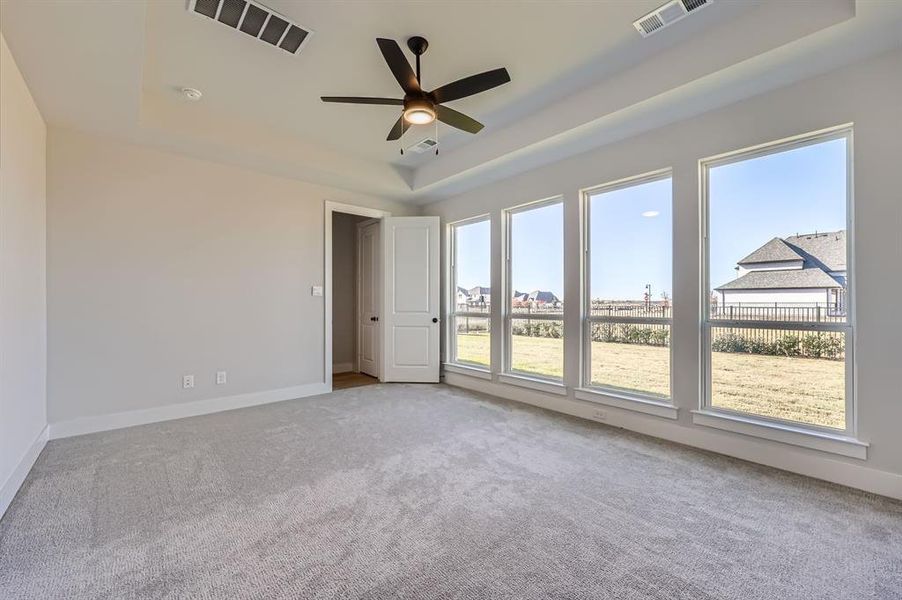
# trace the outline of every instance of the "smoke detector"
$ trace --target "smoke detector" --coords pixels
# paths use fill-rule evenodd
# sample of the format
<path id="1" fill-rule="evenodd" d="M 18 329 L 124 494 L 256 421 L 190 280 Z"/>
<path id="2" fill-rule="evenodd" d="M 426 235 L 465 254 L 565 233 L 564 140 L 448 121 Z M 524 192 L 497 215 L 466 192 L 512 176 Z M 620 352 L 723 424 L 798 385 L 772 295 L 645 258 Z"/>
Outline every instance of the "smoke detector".
<path id="1" fill-rule="evenodd" d="M 633 24 L 642 37 L 647 37 L 665 28 L 711 4 L 714 0 L 672 0 L 636 20 Z"/>
<path id="2" fill-rule="evenodd" d="M 185 96 L 185 98 L 191 101 L 199 101 L 202 97 L 202 92 L 194 88 L 185 87 L 181 89 L 181 93 Z"/>

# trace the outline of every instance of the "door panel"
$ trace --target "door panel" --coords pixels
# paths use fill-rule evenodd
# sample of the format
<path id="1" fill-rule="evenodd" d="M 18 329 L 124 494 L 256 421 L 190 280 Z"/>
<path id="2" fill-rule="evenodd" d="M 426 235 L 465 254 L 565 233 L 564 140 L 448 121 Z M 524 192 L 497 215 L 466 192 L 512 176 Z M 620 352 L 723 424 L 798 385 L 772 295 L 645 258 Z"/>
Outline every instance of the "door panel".
<path id="1" fill-rule="evenodd" d="M 392 283 L 393 287 L 394 309 L 397 314 L 431 313 L 429 290 L 430 258 L 428 251 L 424 252 L 429 246 L 429 229 L 417 227 L 394 227 L 394 255 L 396 263 L 395 275 Z"/>
<path id="2" fill-rule="evenodd" d="M 406 326 L 394 326 L 393 331 L 395 348 L 393 366 L 398 367 L 428 367 L 429 347 L 431 336 L 429 327 L 417 326 L 412 327 Z"/>
<path id="3" fill-rule="evenodd" d="M 379 341 L 381 286 L 381 279 L 379 270 L 380 240 L 380 223 L 375 221 L 359 226 L 358 230 L 359 298 L 358 322 L 359 329 L 358 360 L 360 372 L 379 378 Z"/>
<path id="4" fill-rule="evenodd" d="M 383 219 L 384 278 L 383 295 L 384 317 L 384 373 L 385 381 L 424 382 L 439 382 L 440 343 L 439 252 L 439 217 L 392 217 Z"/>

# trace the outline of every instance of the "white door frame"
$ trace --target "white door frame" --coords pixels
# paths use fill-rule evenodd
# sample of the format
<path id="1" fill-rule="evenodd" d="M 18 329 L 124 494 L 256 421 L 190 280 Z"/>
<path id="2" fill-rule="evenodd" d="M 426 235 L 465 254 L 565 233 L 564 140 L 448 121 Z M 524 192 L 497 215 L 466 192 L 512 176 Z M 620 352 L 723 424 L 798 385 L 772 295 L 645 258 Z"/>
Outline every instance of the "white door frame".
<path id="1" fill-rule="evenodd" d="M 329 201 L 325 201 L 324 224 L 324 292 L 323 296 L 324 308 L 324 332 L 323 381 L 330 391 L 332 390 L 332 285 L 332 224 L 334 212 L 350 214 L 379 219 L 391 216 L 390 212 L 383 210 Z"/>

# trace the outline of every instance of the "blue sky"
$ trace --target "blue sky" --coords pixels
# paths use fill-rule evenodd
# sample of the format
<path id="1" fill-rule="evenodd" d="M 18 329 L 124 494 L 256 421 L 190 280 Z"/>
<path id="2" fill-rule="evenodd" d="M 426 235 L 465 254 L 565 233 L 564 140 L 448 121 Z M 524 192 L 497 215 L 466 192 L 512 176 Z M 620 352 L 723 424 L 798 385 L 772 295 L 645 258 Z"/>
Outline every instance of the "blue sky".
<path id="1" fill-rule="evenodd" d="M 710 170 L 709 228 L 710 232 L 710 283 L 713 288 L 734 279 L 736 262 L 774 237 L 786 237 L 797 234 L 846 229 L 846 139 L 837 139 L 758 158 L 716 167 Z"/>
<path id="2" fill-rule="evenodd" d="M 457 256 L 456 260 L 457 274 L 457 285 L 469 289 L 477 286 L 490 287 L 490 224 L 488 220 L 456 227 L 456 240 L 455 245 Z"/>
<path id="3" fill-rule="evenodd" d="M 544 291 L 551 291 L 563 301 L 563 203 L 557 203 L 536 209 L 514 213 L 511 218 L 511 267 L 512 289 L 519 292 Z"/>
<path id="4" fill-rule="evenodd" d="M 772 238 L 816 231 L 829 231 L 845 229 L 846 175 L 846 141 L 840 139 L 717 167 L 710 171 L 710 268 L 712 288 L 734 279 L 736 262 Z M 664 290 L 672 297 L 671 261 L 672 181 L 667 179 L 596 195 L 590 200 L 591 292 L 594 299 L 641 300 L 645 284 L 651 284 L 654 299 L 660 299 Z M 517 291 L 550 290 L 563 300 L 563 207 L 559 204 L 514 214 L 512 218 L 512 282 Z M 490 228 L 487 221 L 458 228 L 458 284 L 464 287 L 489 286 Z M 659 213 L 653 217 L 641 216 L 650 210 Z"/>
<path id="5" fill-rule="evenodd" d="M 651 284 L 652 299 L 660 300 L 663 291 L 672 297 L 671 257 L 672 249 L 672 224 L 671 179 L 668 178 L 590 196 L 589 221 L 591 259 L 590 264 L 590 288 L 592 297 L 613 300 L 642 300 L 646 284 Z"/>

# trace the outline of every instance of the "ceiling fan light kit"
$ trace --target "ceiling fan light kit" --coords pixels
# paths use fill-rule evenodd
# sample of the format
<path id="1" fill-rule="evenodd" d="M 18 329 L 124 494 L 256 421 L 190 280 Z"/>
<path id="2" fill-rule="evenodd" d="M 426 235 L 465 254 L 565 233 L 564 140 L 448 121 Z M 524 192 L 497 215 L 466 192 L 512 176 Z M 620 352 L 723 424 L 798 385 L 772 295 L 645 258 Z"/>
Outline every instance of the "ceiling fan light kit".
<path id="1" fill-rule="evenodd" d="M 403 99 L 364 97 L 321 96 L 323 102 L 397 106 L 402 107 L 402 112 L 387 136 L 387 141 L 399 140 L 411 125 L 423 125 L 438 121 L 472 134 L 478 133 L 483 127 L 481 123 L 464 114 L 447 107 L 444 103 L 474 95 L 509 82 L 510 76 L 505 68 L 496 69 L 461 79 L 428 92 L 423 90 L 420 85 L 421 57 L 428 47 L 428 40 L 419 36 L 414 36 L 407 40 L 407 45 L 416 58 L 416 72 L 411 66 L 397 42 L 390 39 L 380 38 L 376 40 L 386 62 L 405 94 Z"/>
<path id="2" fill-rule="evenodd" d="M 436 116 L 432 103 L 425 99 L 412 99 L 405 102 L 405 106 L 403 114 L 404 119 L 410 124 L 417 125 L 429 124 L 435 120 Z"/>

